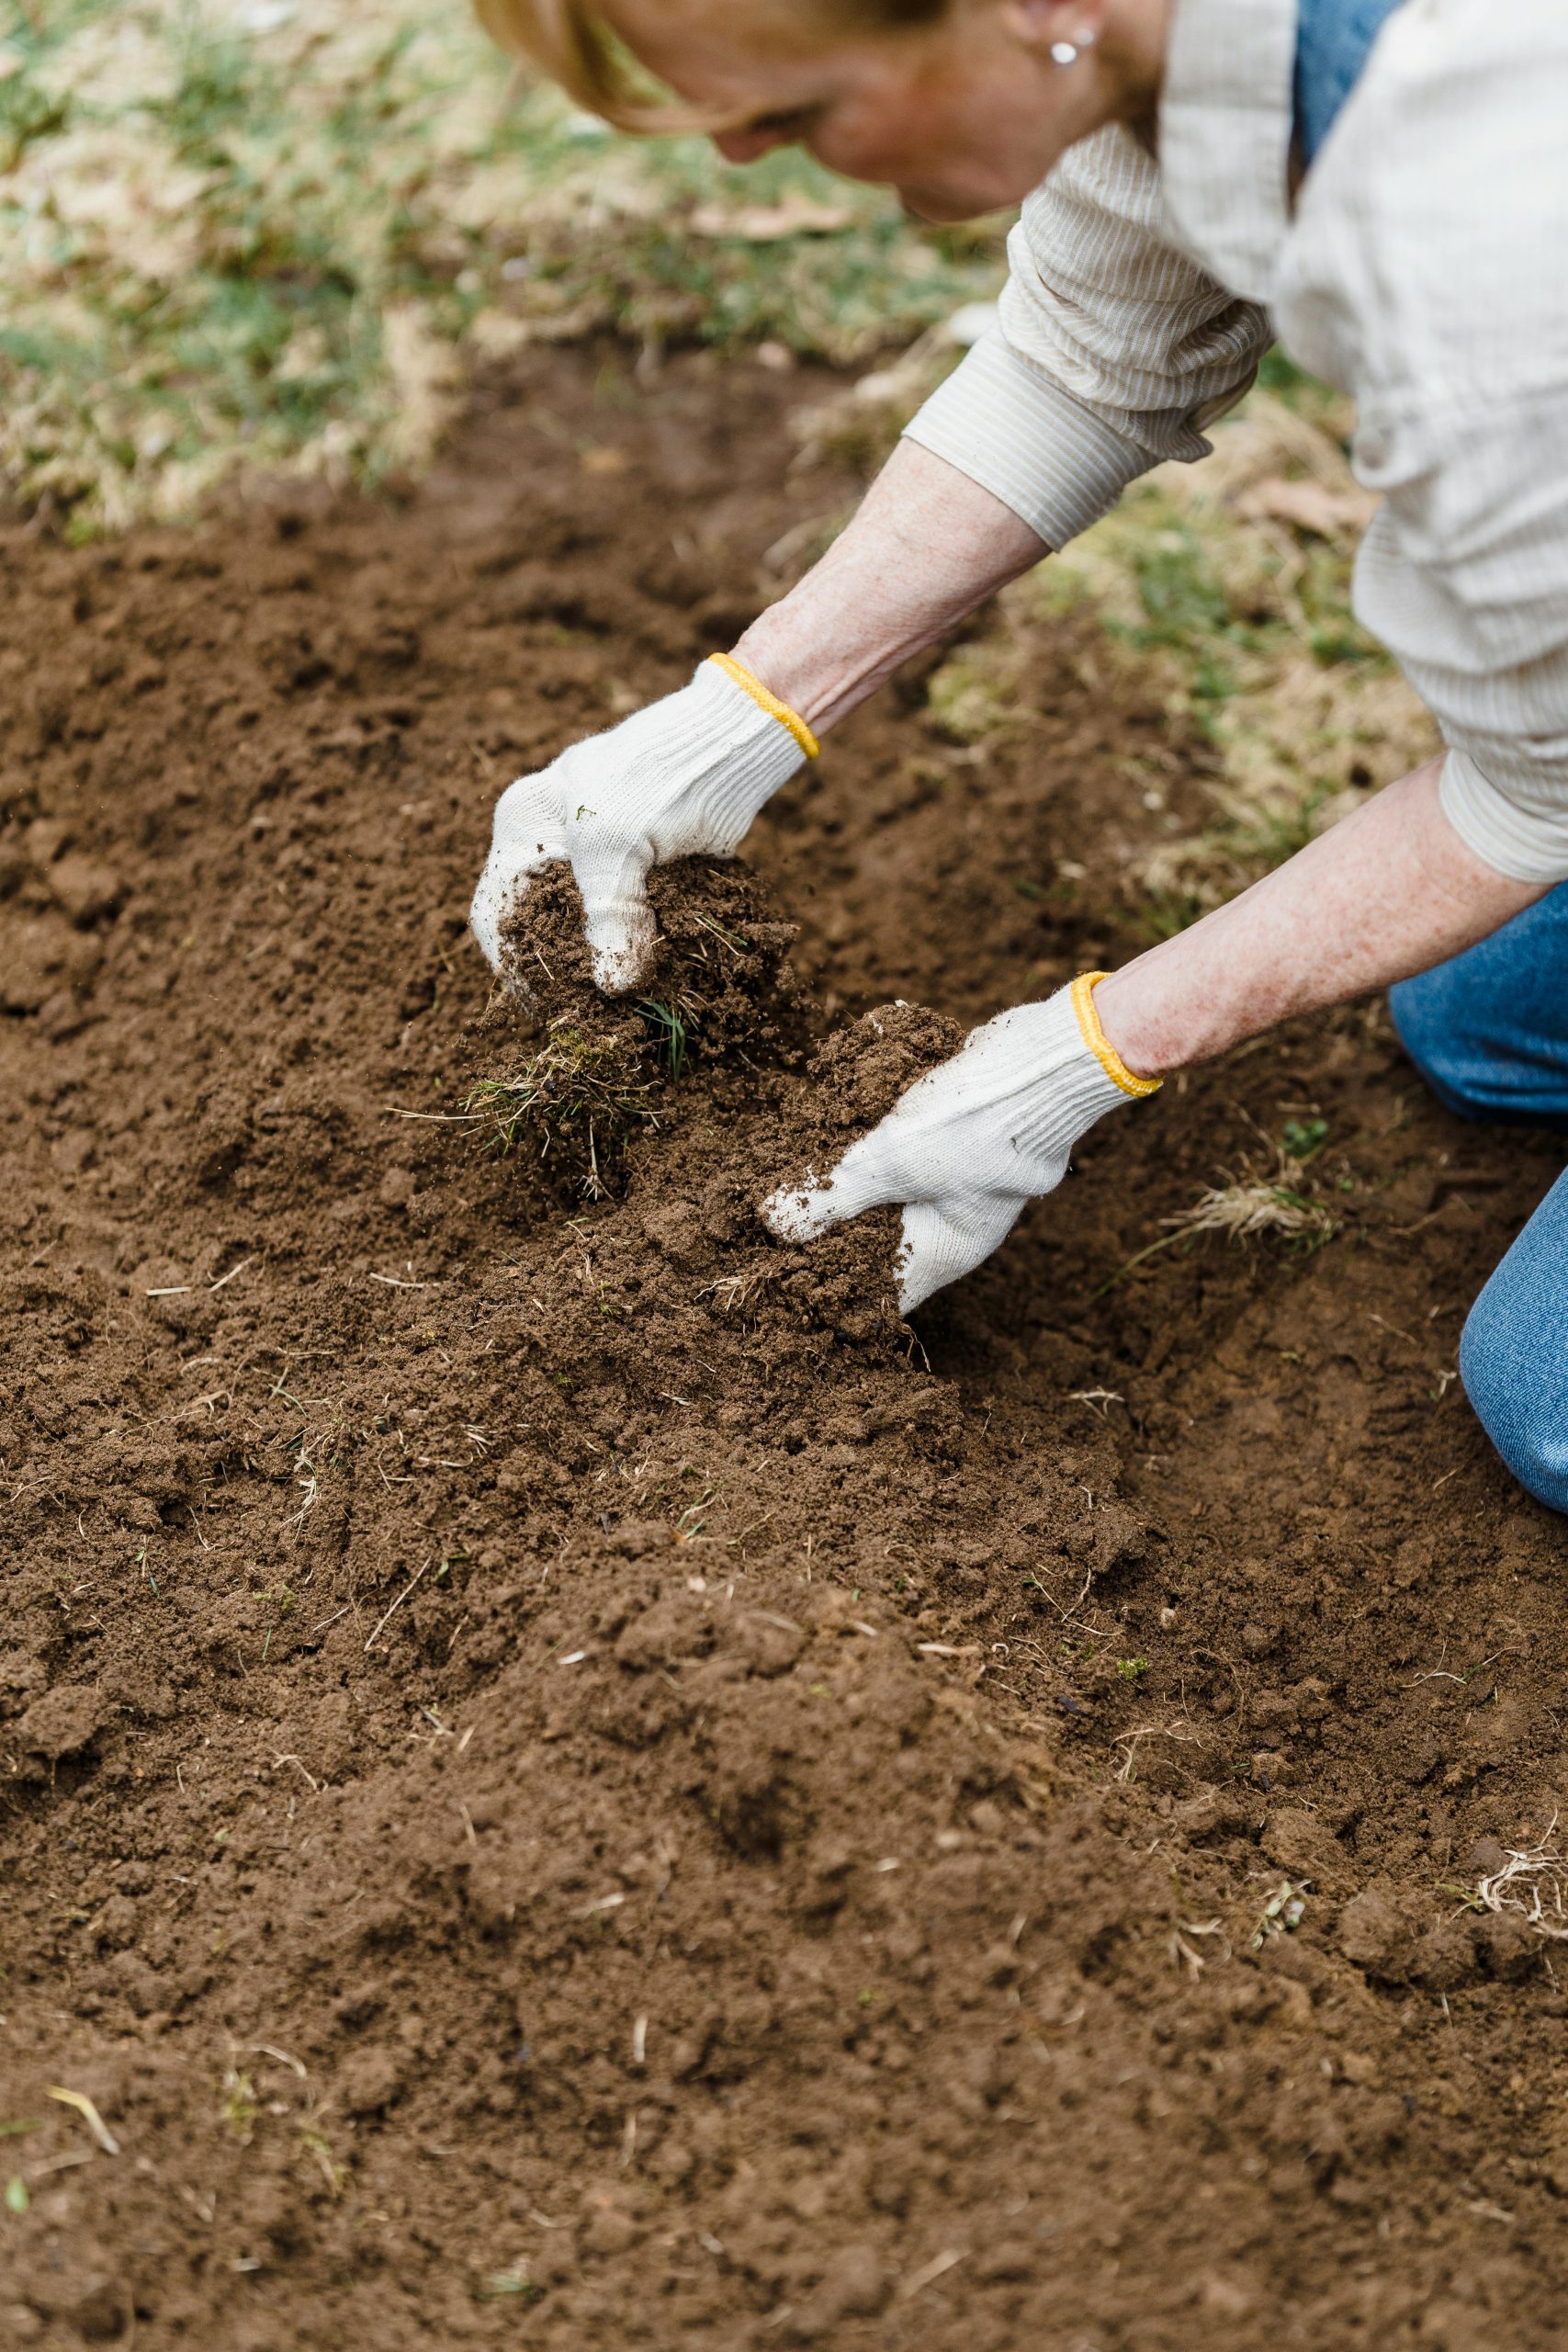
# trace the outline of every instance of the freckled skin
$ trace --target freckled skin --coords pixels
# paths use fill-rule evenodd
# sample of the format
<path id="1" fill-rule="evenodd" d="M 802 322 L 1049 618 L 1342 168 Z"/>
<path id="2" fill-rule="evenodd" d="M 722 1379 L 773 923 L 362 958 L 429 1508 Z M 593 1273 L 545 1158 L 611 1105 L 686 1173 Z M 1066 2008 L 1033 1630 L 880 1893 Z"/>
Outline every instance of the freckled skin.
<path id="1" fill-rule="evenodd" d="M 804 0 L 612 0 L 611 22 L 643 62 L 682 97 L 738 123 L 715 141 L 738 164 L 795 142 L 845 176 L 896 187 L 908 209 L 932 220 L 959 220 L 1021 200 L 1070 145 L 1110 121 L 1145 126 L 1156 109 L 1171 0 L 957 0 L 934 26 L 896 35 L 842 37 Z M 1099 984 L 1095 1000 L 1107 1039 L 1134 1071 L 1155 1077 L 1213 1056 L 1290 1017 L 1385 987 L 1462 951 L 1544 894 L 1483 865 L 1455 832 L 1439 807 L 1438 761 L 1405 777 L 1237 898 Z M 1047 552 L 1031 530 L 988 492 L 927 451 L 907 441 L 893 454 L 852 524 L 819 564 L 738 641 L 735 657 L 822 733 L 891 672 Z M 1051 45 L 1067 40 L 1080 51 L 1069 67 L 1053 62 Z"/>
<path id="2" fill-rule="evenodd" d="M 1382 988 L 1461 952 L 1543 895 L 1543 888 L 1501 876 L 1476 858 L 1449 823 L 1438 802 L 1439 760 L 1398 781 L 1237 898 L 1100 983 L 1094 996 L 1106 1035 L 1134 1070 L 1154 1077 L 1213 1056 L 1288 1018 Z"/>

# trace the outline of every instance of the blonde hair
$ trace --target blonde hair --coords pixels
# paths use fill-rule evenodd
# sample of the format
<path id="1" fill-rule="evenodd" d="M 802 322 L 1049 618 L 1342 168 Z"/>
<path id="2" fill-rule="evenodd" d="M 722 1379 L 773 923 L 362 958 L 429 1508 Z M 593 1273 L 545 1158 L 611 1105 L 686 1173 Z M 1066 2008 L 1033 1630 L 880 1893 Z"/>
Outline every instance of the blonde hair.
<path id="1" fill-rule="evenodd" d="M 719 129 L 726 123 L 697 109 L 660 101 L 589 0 L 473 0 L 479 22 L 502 49 L 543 72 L 581 105 L 619 128 L 641 132 Z M 789 0 L 789 4 L 842 30 L 895 31 L 931 23 L 944 13 L 949 0 Z"/>

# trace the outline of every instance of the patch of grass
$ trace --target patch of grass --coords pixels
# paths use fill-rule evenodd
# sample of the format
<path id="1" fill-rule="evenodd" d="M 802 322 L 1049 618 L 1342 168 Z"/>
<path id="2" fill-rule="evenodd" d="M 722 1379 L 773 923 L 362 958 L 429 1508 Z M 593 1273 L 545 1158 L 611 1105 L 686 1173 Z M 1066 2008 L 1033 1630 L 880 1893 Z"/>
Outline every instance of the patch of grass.
<path id="1" fill-rule="evenodd" d="M 1310 1888 L 1309 1881 L 1294 1883 L 1282 1879 L 1265 1902 L 1250 1940 L 1251 1950 L 1258 1951 L 1272 1936 L 1295 1931 L 1305 1913 L 1305 1897 Z"/>
<path id="2" fill-rule="evenodd" d="M 220 2118 L 224 2130 L 243 2146 L 250 2143 L 260 2109 L 252 2077 L 243 2070 L 231 2069 L 223 2077 Z"/>
<path id="3" fill-rule="evenodd" d="M 1355 623 L 1350 606 L 1353 552 L 1373 505 L 1348 469 L 1349 404 L 1274 354 L 1245 403 L 1213 428 L 1213 454 L 1199 465 L 1157 468 L 1083 537 L 1003 594 L 992 638 L 1027 683 L 1029 649 L 1067 612 L 1092 611 L 1105 628 L 1115 672 L 1106 689 L 1156 695 L 1174 722 L 1194 729 L 1212 749 L 1217 764 L 1203 783 L 1213 812 L 1196 827 L 1166 816 L 1126 877 L 1128 918 L 1139 936 L 1167 938 L 1292 854 L 1382 784 L 1423 762 L 1438 747 L 1431 720 L 1390 659 Z"/>
<path id="4" fill-rule="evenodd" d="M 330 2143 L 319 2129 L 309 2127 L 301 2132 L 299 2143 L 299 2153 L 312 2163 L 321 2174 L 332 2197 L 335 2199 L 341 2196 L 348 2179 L 348 2168 L 335 2158 Z"/>
<path id="5" fill-rule="evenodd" d="M 1319 1117 L 1288 1119 L 1284 1125 L 1281 1137 L 1282 1152 L 1303 1166 L 1324 1148 L 1329 1132 L 1327 1121 Z"/>
<path id="6" fill-rule="evenodd" d="M 1142 650 L 1163 649 L 1179 656 L 1187 672 L 1189 695 L 1208 726 L 1203 706 L 1226 700 L 1240 690 L 1240 674 L 1229 653 L 1251 649 L 1252 638 L 1233 610 L 1231 600 L 1199 537 L 1185 524 L 1147 535 L 1132 551 L 1132 574 L 1143 619 L 1131 628 L 1112 618 L 1107 626 L 1124 634 Z"/>
<path id="7" fill-rule="evenodd" d="M 1253 1239 L 1266 1234 L 1279 1234 L 1296 1249 L 1309 1253 L 1321 1248 L 1340 1230 L 1340 1221 L 1310 1193 L 1303 1162 L 1285 1148 L 1275 1148 L 1276 1166 L 1265 1175 L 1248 1168 L 1205 1190 L 1190 1207 L 1160 1220 L 1169 1230 L 1130 1257 L 1094 1294 L 1100 1297 L 1119 1284 L 1127 1275 L 1179 1241 L 1212 1233 L 1223 1234 L 1228 1239 Z M 1326 1123 L 1314 1121 L 1310 1125 L 1326 1134 Z M 1321 1148 L 1322 1136 L 1312 1148 Z"/>
<path id="8" fill-rule="evenodd" d="M 1184 891 L 1162 889 L 1154 891 L 1133 913 L 1133 924 L 1140 935 L 1153 944 L 1175 936 L 1209 910 L 1204 898 L 1196 888 Z"/>
<path id="9" fill-rule="evenodd" d="M 966 746 L 992 742 L 1027 724 L 1032 716 L 1024 693 L 1026 667 L 1021 647 L 1011 635 L 998 630 L 959 647 L 933 671 L 926 684 L 927 707 L 939 730 L 951 741 Z"/>
<path id="10" fill-rule="evenodd" d="M 490 2274 L 479 2280 L 474 2289 L 475 2298 L 480 2301 L 515 2301 L 525 2306 L 541 2299 L 545 2290 L 541 2286 L 528 2278 L 522 2269 L 507 2269 Z"/>
<path id="11" fill-rule="evenodd" d="M 596 1037 L 570 1022 L 553 1029 L 546 1045 L 512 1079 L 480 1079 L 459 1103 L 459 1114 L 480 1129 L 492 1150 L 509 1154 L 526 1136 L 536 1139 L 540 1158 L 557 1161 L 574 1175 L 588 1198 L 606 1197 L 611 1167 L 629 1131 L 641 1122 L 655 1123 L 655 1084 L 647 1077 L 636 1038 L 619 1033 Z"/>
<path id="12" fill-rule="evenodd" d="M 1234 1179 L 1206 1190 L 1190 1208 L 1161 1221 L 1182 1233 L 1220 1232 L 1231 1239 L 1276 1231 L 1293 1240 L 1318 1247 L 1337 1230 L 1337 1222 L 1310 1196 L 1284 1182 Z"/>

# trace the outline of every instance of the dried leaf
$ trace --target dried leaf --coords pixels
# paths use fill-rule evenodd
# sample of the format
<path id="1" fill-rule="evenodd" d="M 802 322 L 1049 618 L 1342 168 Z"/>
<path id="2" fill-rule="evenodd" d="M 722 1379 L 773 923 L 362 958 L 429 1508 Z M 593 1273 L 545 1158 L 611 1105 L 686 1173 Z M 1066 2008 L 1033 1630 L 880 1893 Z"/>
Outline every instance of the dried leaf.
<path id="1" fill-rule="evenodd" d="M 1356 486 L 1337 490 L 1309 478 L 1291 480 L 1272 476 L 1253 485 L 1237 503 L 1235 512 L 1243 520 L 1275 519 L 1329 540 L 1363 531 L 1379 507 L 1377 496 Z"/>
<path id="2" fill-rule="evenodd" d="M 822 204 L 802 195 L 789 195 L 774 205 L 756 205 L 731 209 L 716 203 L 697 206 L 690 217 L 689 227 L 697 235 L 715 238 L 738 238 L 752 243 L 771 243 L 795 235 L 837 233 L 852 226 L 854 215 L 851 209 Z"/>

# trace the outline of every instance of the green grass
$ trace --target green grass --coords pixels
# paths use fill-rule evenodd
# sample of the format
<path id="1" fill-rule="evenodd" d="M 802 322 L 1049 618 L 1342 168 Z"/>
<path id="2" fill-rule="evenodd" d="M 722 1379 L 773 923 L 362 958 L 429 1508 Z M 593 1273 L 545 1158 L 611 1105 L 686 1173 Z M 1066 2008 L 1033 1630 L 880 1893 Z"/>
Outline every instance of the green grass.
<path id="1" fill-rule="evenodd" d="M 508 1155 L 524 1141 L 576 1180 L 587 1198 L 605 1197 L 609 1175 L 628 1133 L 639 1123 L 655 1120 L 654 1089 L 643 1073 L 635 1042 L 620 1035 L 596 1038 L 570 1024 L 562 1024 L 512 1079 L 482 1078 L 459 1102 L 459 1117 L 471 1123 L 495 1151 Z"/>
<path id="2" fill-rule="evenodd" d="M 671 1083 L 679 1082 L 687 1067 L 692 1043 L 690 1025 L 679 1005 L 656 1000 L 639 1000 L 637 1008 L 646 1025 L 658 1057 Z"/>
<path id="3" fill-rule="evenodd" d="M 256 0 L 249 15 L 212 0 L 0 0 L 0 474 L 14 497 L 57 512 L 77 537 L 151 515 L 185 515 L 236 465 L 283 467 L 370 484 L 424 463 L 455 414 L 472 368 L 523 346 L 613 328 L 637 345 L 775 341 L 797 353 L 852 362 L 910 337 L 996 284 L 999 247 L 994 232 L 916 231 L 885 192 L 850 188 L 794 153 L 738 174 L 699 139 L 643 143 L 614 136 L 546 88 L 516 89 L 509 65 L 474 28 L 461 1 Z M 807 206 L 836 225 L 821 232 L 759 235 Z"/>
<path id="4" fill-rule="evenodd" d="M 529 2279 L 521 2268 L 491 2273 L 479 2281 L 474 2288 L 475 2299 L 480 2301 L 500 2301 L 515 2300 L 525 2306 L 541 2299 L 544 2289 Z"/>

